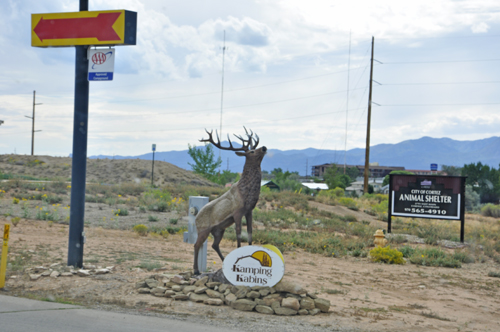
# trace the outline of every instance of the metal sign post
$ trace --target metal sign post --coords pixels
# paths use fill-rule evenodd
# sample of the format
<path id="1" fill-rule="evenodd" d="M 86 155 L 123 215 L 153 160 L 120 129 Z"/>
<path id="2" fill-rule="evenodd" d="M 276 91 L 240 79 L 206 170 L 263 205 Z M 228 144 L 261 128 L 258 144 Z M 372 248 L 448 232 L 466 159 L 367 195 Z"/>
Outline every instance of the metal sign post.
<path id="1" fill-rule="evenodd" d="M 196 217 L 198 213 L 205 205 L 209 203 L 209 198 L 202 196 L 190 196 L 189 199 L 188 222 L 188 232 L 184 232 L 184 242 L 192 244 L 196 243 L 197 237 L 198 237 L 196 225 Z M 207 267 L 207 241 L 205 241 L 203 245 L 198 254 L 198 267 L 199 271 L 206 271 Z"/>
<path id="2" fill-rule="evenodd" d="M 156 144 L 152 144 L 152 149 L 153 153 L 152 160 L 152 170 L 151 183 L 151 187 L 153 187 L 154 168 L 154 162 L 155 156 Z"/>
<path id="3" fill-rule="evenodd" d="M 98 11 L 88 12 L 88 0 L 79 0 L 79 12 L 35 14 L 31 14 L 31 45 L 35 47 L 75 47 L 76 51 L 75 64 L 75 84 L 72 167 L 68 256 L 67 264 L 70 266 L 83 267 L 83 245 L 85 241 L 84 228 L 85 192 L 88 131 L 89 86 L 88 75 L 88 48 L 92 45 L 108 46 L 117 45 L 136 45 L 137 13 L 124 10 Z"/>
<path id="4" fill-rule="evenodd" d="M 76 46 L 75 73 L 75 87 L 74 110 L 73 135 L 72 171 L 71 184 L 70 215 L 68 255 L 67 266 L 82 267 L 83 262 L 84 226 L 85 198 L 86 170 L 88 131 L 89 80 L 87 80 L 88 70 L 87 46 Z"/>
<path id="5" fill-rule="evenodd" d="M 1 259 L 0 260 L 0 289 L 4 288 L 5 284 L 6 271 L 7 265 L 7 261 L 8 245 L 9 235 L 10 225 L 5 223 L 4 228 L 3 243 Z"/>

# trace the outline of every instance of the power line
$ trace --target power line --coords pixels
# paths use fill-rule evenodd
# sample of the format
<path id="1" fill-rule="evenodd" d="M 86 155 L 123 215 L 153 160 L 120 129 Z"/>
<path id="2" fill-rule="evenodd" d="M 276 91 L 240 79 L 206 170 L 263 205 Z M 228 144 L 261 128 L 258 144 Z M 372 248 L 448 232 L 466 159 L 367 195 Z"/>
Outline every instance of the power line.
<path id="1" fill-rule="evenodd" d="M 345 109 L 340 111 L 327 112 L 315 114 L 310 114 L 294 117 L 282 118 L 269 120 L 269 119 L 254 121 L 249 122 L 249 125 L 261 123 L 268 123 L 272 122 L 273 123 L 286 121 L 307 118 L 316 117 L 326 115 L 328 115 L 345 112 Z M 100 133 L 123 133 L 146 132 L 163 132 L 176 131 L 196 129 L 202 129 L 206 127 L 201 127 L 197 126 L 195 127 L 189 127 L 170 129 L 153 130 L 149 129 L 132 131 L 128 130 L 124 131 L 111 131 L 107 130 Z M 239 123 L 228 124 L 227 126 L 238 126 L 241 124 Z M 95 134 L 100 132 L 91 131 L 89 134 Z M 355 111 L 360 109 L 351 109 L 348 111 Z"/>
<path id="2" fill-rule="evenodd" d="M 418 107 L 425 106 L 481 106 L 496 105 L 500 105 L 500 101 L 499 103 L 453 103 L 433 104 L 379 104 L 379 106 L 386 107 L 410 107 L 414 106 Z"/>
<path id="3" fill-rule="evenodd" d="M 377 86 L 390 86 L 421 85 L 451 85 L 470 84 L 489 84 L 500 83 L 500 81 L 475 81 L 477 82 L 471 81 L 467 81 L 465 82 L 431 82 L 411 83 L 382 83 Z"/>
<path id="4" fill-rule="evenodd" d="M 337 91 L 320 94 L 301 97 L 266 102 L 250 104 L 241 105 L 229 106 L 224 107 L 224 109 L 231 109 L 263 105 L 270 104 L 293 101 L 312 98 L 320 97 L 328 95 L 337 94 L 346 92 L 346 89 Z M 193 113 L 206 112 L 211 111 L 220 110 L 220 108 L 211 108 L 207 109 L 195 110 L 186 111 L 164 112 L 157 112 L 145 114 L 143 113 L 135 115 L 139 116 L 148 116 L 157 114 L 161 115 L 180 114 Z M 102 116 L 92 116 L 92 118 L 113 118 L 120 114 L 116 115 Z M 71 115 L 66 116 L 46 116 L 43 118 L 62 118 L 71 117 Z M 356 89 L 351 89 L 351 91 L 365 89 L 363 88 L 358 88 Z M 134 115 L 126 115 L 130 117 Z"/>
<path id="5" fill-rule="evenodd" d="M 411 40 L 411 41 L 416 40 L 422 40 L 443 39 L 452 39 L 473 38 L 495 38 L 500 37 L 500 35 L 490 35 L 484 34 L 486 35 L 480 35 L 460 36 L 447 36 L 427 37 L 419 37 L 411 39 L 408 39 L 408 37 L 398 37 L 376 38 L 379 40 L 394 40 L 398 39 Z"/>
<path id="6" fill-rule="evenodd" d="M 483 59 L 463 60 L 445 60 L 425 61 L 414 61 L 402 62 L 404 61 L 398 62 L 382 62 L 382 64 L 416 64 L 437 63 L 450 63 L 471 62 L 483 62 L 500 61 L 500 57 L 495 59 Z"/>
<path id="7" fill-rule="evenodd" d="M 306 77 L 295 79 L 264 84 L 252 86 L 224 90 L 225 93 L 245 90 L 258 88 L 284 84 L 323 77 L 328 76 L 339 74 L 346 72 L 348 70 L 341 70 L 334 72 Z M 172 96 L 155 98 L 135 99 L 128 99 L 120 100 L 120 102 L 124 103 L 142 101 L 162 100 L 184 98 L 188 98 L 198 96 L 208 95 L 215 94 L 220 94 L 220 91 L 213 91 L 211 92 L 207 92 L 201 93 Z M 56 104 L 63 104 L 61 103 L 53 103 Z M 140 84 L 135 86 L 141 86 Z"/>

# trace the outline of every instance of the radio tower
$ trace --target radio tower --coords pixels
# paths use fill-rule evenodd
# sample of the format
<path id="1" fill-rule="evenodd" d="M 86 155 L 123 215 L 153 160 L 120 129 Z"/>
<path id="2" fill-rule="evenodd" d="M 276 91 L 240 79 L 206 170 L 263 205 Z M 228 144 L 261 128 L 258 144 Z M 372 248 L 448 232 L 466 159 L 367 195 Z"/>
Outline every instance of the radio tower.
<path id="1" fill-rule="evenodd" d="M 222 69 L 222 77 L 221 96 L 221 102 L 220 121 L 220 131 L 219 129 L 221 141 L 223 139 L 222 136 L 222 125 L 223 105 L 223 101 L 224 81 L 224 70 L 225 50 L 226 50 L 225 43 L 225 31 L 224 29 L 223 40 L 223 45 L 222 52 L 223 50 Z M 221 151 L 219 148 L 219 161 L 221 158 Z M 219 175 L 221 172 L 221 166 L 219 166 Z"/>

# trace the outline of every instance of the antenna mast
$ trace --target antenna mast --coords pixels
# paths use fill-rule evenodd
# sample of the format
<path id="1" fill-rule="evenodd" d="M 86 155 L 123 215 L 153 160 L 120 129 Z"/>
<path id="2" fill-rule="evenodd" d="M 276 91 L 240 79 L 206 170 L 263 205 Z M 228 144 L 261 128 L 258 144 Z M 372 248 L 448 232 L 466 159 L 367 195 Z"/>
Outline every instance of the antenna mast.
<path id="1" fill-rule="evenodd" d="M 351 32 L 350 30 L 349 41 L 349 52 L 348 61 L 347 82 L 347 87 L 346 108 L 346 117 L 345 138 L 345 143 L 344 164 L 344 174 L 346 174 L 346 160 L 347 142 L 347 138 L 348 118 L 348 114 L 349 94 L 349 88 L 350 70 L 350 66 L 351 46 Z"/>
<path id="2" fill-rule="evenodd" d="M 220 131 L 219 129 L 221 140 L 222 138 L 222 125 L 223 105 L 223 101 L 224 81 L 224 69 L 225 51 L 226 49 L 225 44 L 225 31 L 224 29 L 223 40 L 223 46 L 222 51 L 223 49 L 222 69 L 222 77 L 221 96 L 221 102 L 220 121 Z M 219 160 L 221 157 L 221 151 L 219 148 Z M 219 175 L 221 170 L 221 165 L 219 168 Z"/>

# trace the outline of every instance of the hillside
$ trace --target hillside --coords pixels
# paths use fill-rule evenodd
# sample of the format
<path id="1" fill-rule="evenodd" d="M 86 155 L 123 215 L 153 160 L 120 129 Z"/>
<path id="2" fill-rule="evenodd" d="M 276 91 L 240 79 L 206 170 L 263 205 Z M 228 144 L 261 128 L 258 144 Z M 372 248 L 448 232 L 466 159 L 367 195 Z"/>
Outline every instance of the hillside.
<path id="1" fill-rule="evenodd" d="M 152 166 L 151 161 L 139 159 L 87 159 L 87 182 L 94 182 L 116 184 L 127 182 L 145 182 L 150 183 Z M 71 169 L 72 159 L 68 157 L 34 156 L 18 155 L 10 154 L 8 155 L 0 155 L 0 172 L 30 176 L 40 178 L 51 178 L 58 177 L 62 179 L 67 180 L 71 178 Z M 214 186 L 213 183 L 193 173 L 166 162 L 160 161 L 155 161 L 154 168 L 154 181 L 155 185 L 175 184 L 184 184 L 206 186 Z"/>

